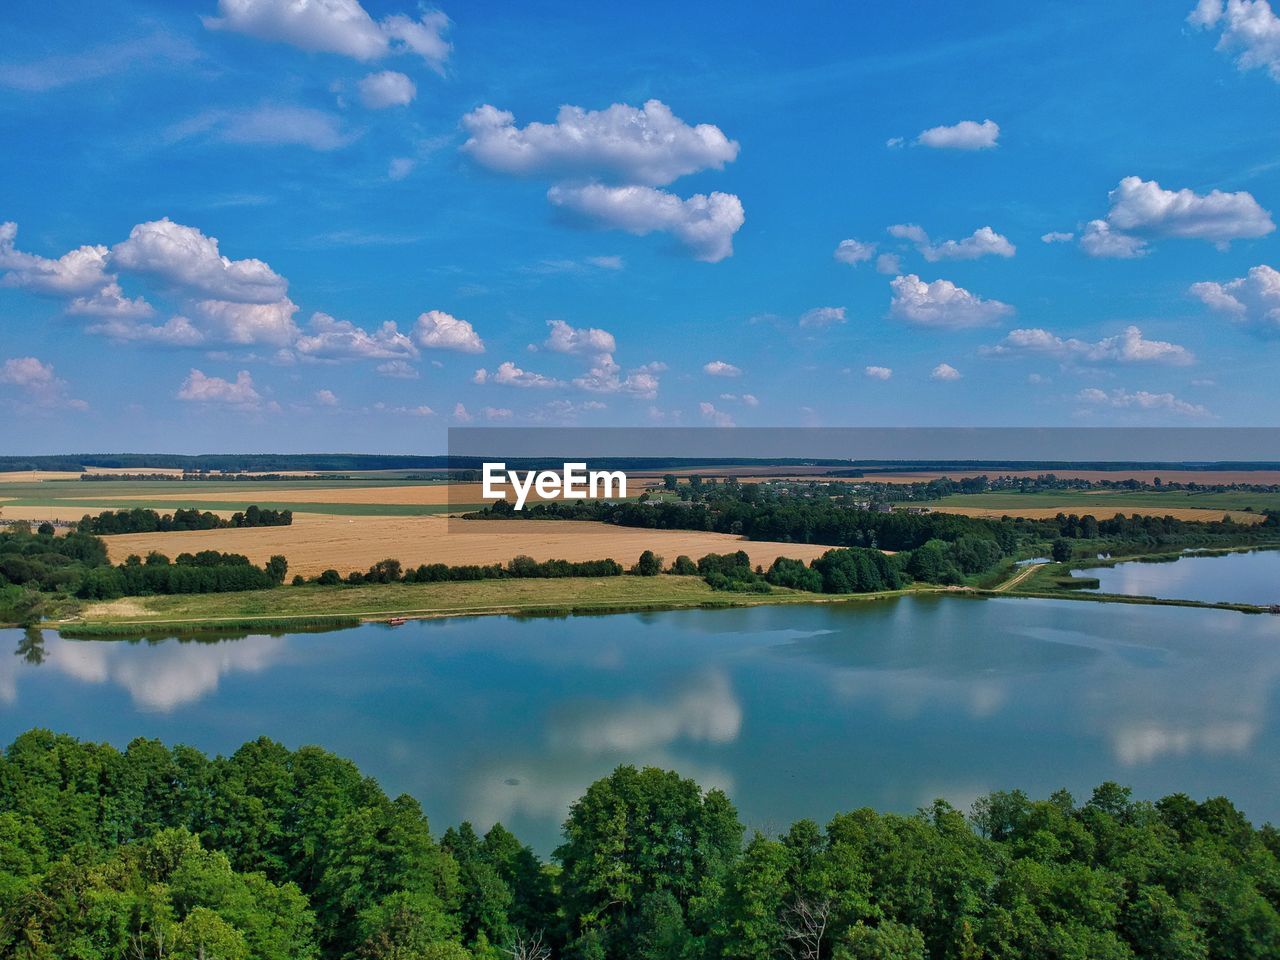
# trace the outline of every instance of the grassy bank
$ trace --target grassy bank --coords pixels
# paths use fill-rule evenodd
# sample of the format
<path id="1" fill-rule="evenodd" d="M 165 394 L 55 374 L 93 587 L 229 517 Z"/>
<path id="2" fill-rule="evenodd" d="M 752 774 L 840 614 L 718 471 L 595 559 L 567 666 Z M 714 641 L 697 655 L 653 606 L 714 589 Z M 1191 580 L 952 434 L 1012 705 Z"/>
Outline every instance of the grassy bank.
<path id="1" fill-rule="evenodd" d="M 420 584 L 388 584 L 327 586 L 309 585 L 236 593 L 143 597 L 86 605 L 75 620 L 50 623 L 69 634 L 106 636 L 131 634 L 149 626 L 206 627 L 237 629 L 285 627 L 388 619 L 493 614 L 541 614 L 600 613 L 702 607 L 733 607 L 772 603 L 819 602 L 850 598 L 799 592 L 776 587 L 770 594 L 742 594 L 713 591 L 701 578 L 664 575 L 656 577 L 521 579 Z"/>

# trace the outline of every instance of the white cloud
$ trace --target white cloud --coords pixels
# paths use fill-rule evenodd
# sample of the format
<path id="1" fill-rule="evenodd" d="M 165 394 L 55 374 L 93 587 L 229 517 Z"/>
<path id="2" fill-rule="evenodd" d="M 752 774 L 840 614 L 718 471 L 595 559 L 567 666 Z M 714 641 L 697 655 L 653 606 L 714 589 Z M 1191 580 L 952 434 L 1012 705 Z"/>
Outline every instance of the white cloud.
<path id="1" fill-rule="evenodd" d="M 917 325 L 951 329 L 960 329 L 989 325 L 1014 312 L 1011 306 L 996 300 L 985 300 L 946 280 L 937 280 L 927 284 L 914 274 L 897 277 L 889 283 L 893 292 L 890 308 L 891 315 Z"/>
<path id="2" fill-rule="evenodd" d="M 948 382 L 959 380 L 962 376 L 959 371 L 948 363 L 940 363 L 931 371 L 930 378 L 936 381 Z"/>
<path id="3" fill-rule="evenodd" d="M 491 376 L 484 370 L 477 371 L 475 382 L 483 383 L 491 379 L 493 383 L 524 388 L 552 388 L 564 385 L 561 381 L 530 371 L 526 371 L 510 361 L 504 361 Z"/>
<path id="4" fill-rule="evenodd" d="M 1019 329 L 1011 331 L 1001 344 L 983 349 L 983 353 L 993 356 L 1046 356 L 1065 362 L 1100 363 L 1140 363 L 1144 362 L 1175 365 L 1187 365 L 1194 362 L 1194 354 L 1184 347 L 1169 342 L 1144 339 L 1140 328 L 1130 325 L 1121 334 L 1093 342 L 1070 338 L 1065 339 L 1041 328 Z"/>
<path id="5" fill-rule="evenodd" d="M 970 120 L 966 120 L 950 126 L 939 126 L 928 129 L 920 133 L 915 142 L 921 145 L 933 148 L 946 149 L 975 150 L 995 148 L 1001 128 L 993 121 L 988 119 L 980 123 Z"/>
<path id="6" fill-rule="evenodd" d="M 425 348 L 447 350 L 473 354 L 484 352 L 484 343 L 469 322 L 457 318 L 443 311 L 433 310 L 422 313 L 417 320 L 413 335 L 417 345 Z"/>
<path id="7" fill-rule="evenodd" d="M 0 286 L 25 290 L 39 295 L 68 299 L 67 313 L 73 315 L 143 319 L 155 311 L 142 297 L 126 299 L 115 275 L 107 272 L 109 249 L 103 245 L 83 246 L 56 259 L 46 258 L 16 249 L 17 224 L 5 221 L 0 228 Z"/>
<path id="8" fill-rule="evenodd" d="M 491 406 L 487 406 L 482 409 L 481 413 L 486 419 L 491 421 L 500 420 L 510 420 L 513 416 L 513 411 L 508 408 L 496 408 Z"/>
<path id="9" fill-rule="evenodd" d="M 1192 417 L 1210 417 L 1210 413 L 1205 407 L 1181 400 L 1171 393 L 1153 393 L 1146 391 L 1129 392 L 1121 387 L 1108 392 L 1098 388 L 1086 388 L 1077 394 L 1076 400 L 1095 406 L 1106 406 L 1119 409 L 1132 409 L 1146 411 L 1165 411 L 1180 415 Z"/>
<path id="10" fill-rule="evenodd" d="M 285 347 L 293 345 L 300 333 L 292 318 L 298 308 L 288 297 L 273 303 L 249 303 L 220 300 L 201 300 L 191 305 L 191 311 L 206 329 L 206 335 L 218 342 L 240 345 L 264 344 Z"/>
<path id="11" fill-rule="evenodd" d="M 588 392 L 626 394 L 645 399 L 653 399 L 657 396 L 660 382 L 655 374 L 665 369 L 665 365 L 659 364 L 646 365 L 631 371 L 623 378 L 620 373 L 621 368 L 615 363 L 610 354 L 602 354 L 586 374 L 573 380 L 573 385 Z"/>
<path id="12" fill-rule="evenodd" d="M 237 144 L 303 146 L 319 152 L 329 152 L 345 146 L 356 140 L 360 134 L 345 131 L 340 117 L 322 110 L 281 104 L 266 103 L 253 108 L 241 110 L 210 109 L 172 126 L 165 132 L 169 141 L 176 142 L 207 135 L 220 141 Z"/>
<path id="13" fill-rule="evenodd" d="M 76 297 L 66 306 L 67 315 L 138 320 L 152 316 L 156 310 L 142 297 L 128 299 L 117 281 L 112 280 L 95 293 L 89 296 Z"/>
<path id="14" fill-rule="evenodd" d="M 799 326 L 807 328 L 826 327 L 846 322 L 846 307 L 832 307 L 828 306 L 810 309 L 799 317 Z"/>
<path id="15" fill-rule="evenodd" d="M 612 334 L 602 329 L 594 328 L 575 328 L 561 320 L 547 321 L 551 331 L 544 345 L 547 349 L 560 353 L 611 354 L 616 350 L 616 341 Z"/>
<path id="16" fill-rule="evenodd" d="M 587 263 L 600 269 L 609 270 L 621 270 L 625 268 L 625 261 L 621 256 L 615 255 L 603 255 L 601 256 L 590 256 L 585 258 Z"/>
<path id="17" fill-rule="evenodd" d="M 259 259 L 231 260 L 221 254 L 217 239 L 203 234 L 199 229 L 164 219 L 138 224 L 131 230 L 129 238 L 111 249 L 111 264 L 118 269 L 149 277 L 172 286 L 189 295 L 204 295 L 221 300 L 262 304 L 278 301 L 286 296 L 288 282 Z"/>
<path id="18" fill-rule="evenodd" d="M 1210 29 L 1221 24 L 1222 31 L 1217 47 L 1220 52 L 1227 53 L 1237 52 L 1236 63 L 1240 70 L 1266 68 L 1272 79 L 1280 82 L 1280 17 L 1276 16 L 1267 0 L 1216 0 L 1199 0 L 1198 5 L 1187 18 L 1190 23 L 1203 29 Z"/>
<path id="19" fill-rule="evenodd" d="M 1134 175 L 1124 178 L 1109 195 L 1111 206 L 1105 220 L 1090 221 L 1081 237 L 1081 246 L 1090 256 L 1131 258 L 1144 254 L 1146 237 L 1164 237 L 1202 239 L 1224 247 L 1232 240 L 1262 237 L 1275 230 L 1270 214 L 1246 191 L 1227 193 L 1216 189 L 1202 196 L 1189 189 L 1165 190 L 1155 181 L 1144 181 Z"/>
<path id="20" fill-rule="evenodd" d="M 1052 231 L 1042 235 L 1040 239 L 1046 244 L 1063 243 L 1071 242 L 1074 238 L 1074 233 L 1070 232 L 1056 231 Z"/>
<path id="21" fill-rule="evenodd" d="M 388 165 L 388 178 L 394 181 L 399 181 L 404 179 L 412 172 L 416 165 L 416 160 L 408 157 L 393 157 Z"/>
<path id="22" fill-rule="evenodd" d="M 358 86 L 362 102 L 370 109 L 382 109 L 394 106 L 404 106 L 410 104 L 416 96 L 416 87 L 412 80 L 405 74 L 393 71 L 382 71 L 368 75 L 360 80 Z"/>
<path id="23" fill-rule="evenodd" d="M 201 371 L 193 368 L 179 390 L 177 398 L 183 401 L 219 405 L 242 409 L 256 409 L 261 403 L 262 398 L 255 388 L 249 371 L 239 371 L 234 383 L 218 377 L 208 376 Z"/>
<path id="24" fill-rule="evenodd" d="M 719 262 L 733 254 L 732 238 L 746 219 L 738 196 L 723 193 L 697 194 L 687 199 L 646 186 L 625 186 L 613 187 L 600 184 L 574 185 L 560 184 L 548 190 L 548 198 L 553 205 L 581 216 L 592 225 L 623 230 L 641 236 L 654 232 L 669 232 L 698 259 L 707 262 Z"/>
<path id="25" fill-rule="evenodd" d="M 314 392 L 313 397 L 316 403 L 321 406 L 332 407 L 336 407 L 339 402 L 337 397 L 330 389 L 321 389 Z"/>
<path id="26" fill-rule="evenodd" d="M 1086 226 L 1080 235 L 1080 247 L 1091 257 L 1106 258 L 1132 259 L 1144 256 L 1149 252 L 1146 241 L 1141 238 L 1113 231 L 1106 220 L 1092 220 Z"/>
<path id="27" fill-rule="evenodd" d="M 717 409 L 712 403 L 704 401 L 699 403 L 699 409 L 701 417 L 706 421 L 717 427 L 731 427 L 735 426 L 735 422 L 730 414 Z"/>
<path id="28" fill-rule="evenodd" d="M 404 15 L 390 16 L 376 23 L 358 0 L 219 0 L 218 9 L 221 17 L 202 17 L 207 29 L 233 31 L 268 41 L 286 43 L 308 51 L 334 53 L 362 61 L 377 60 L 393 52 L 412 52 L 422 57 L 433 69 L 441 70 L 452 48 L 442 37 L 449 24 L 448 18 L 438 11 L 428 12 L 416 21 Z"/>
<path id="29" fill-rule="evenodd" d="M 462 124 L 470 136 L 461 149 L 486 168 L 506 174 L 560 178 L 599 178 L 615 184 L 663 186 L 682 176 L 708 169 L 720 169 L 737 157 L 738 144 L 728 139 L 718 127 L 706 123 L 691 127 L 673 114 L 670 108 L 658 100 L 648 100 L 641 109 L 617 103 L 602 111 L 589 111 L 570 105 L 561 106 L 555 124 L 531 123 L 522 129 L 516 126 L 513 114 L 486 104 L 463 117 Z"/>
<path id="30" fill-rule="evenodd" d="M 847 239 L 840 242 L 833 254 L 834 259 L 845 264 L 853 265 L 870 260 L 874 256 L 877 244 L 873 243 L 867 243 L 852 239 Z"/>
<path id="31" fill-rule="evenodd" d="M 373 410 L 378 413 L 388 413 L 396 415 L 415 417 L 429 417 L 434 416 L 434 410 L 426 405 L 409 406 L 399 405 L 390 405 L 383 402 L 373 404 Z"/>
<path id="32" fill-rule="evenodd" d="M 188 347 L 199 346 L 205 342 L 205 335 L 186 317 L 176 316 L 158 325 L 146 324 L 127 318 L 106 318 L 90 325 L 86 329 L 89 333 L 104 336 L 116 342 L 133 342 L 152 343 L 175 347 Z"/>
<path id="33" fill-rule="evenodd" d="M 883 381 L 887 381 L 892 377 L 893 373 L 892 369 L 887 367 L 881 366 L 872 365 L 864 367 L 864 373 L 867 377 Z"/>
<path id="34" fill-rule="evenodd" d="M 300 354 L 317 359 L 374 359 L 417 358 L 418 351 L 408 336 L 399 332 L 395 321 L 384 322 L 379 329 L 371 333 L 348 321 L 340 320 L 322 312 L 315 312 L 309 320 L 309 333 L 298 337 L 294 347 Z"/>
<path id="35" fill-rule="evenodd" d="M 22 398 L 21 404 L 35 408 L 48 409 L 64 408 L 83 411 L 89 408 L 87 402 L 69 396 L 67 383 L 56 376 L 52 364 L 45 363 L 34 357 L 8 358 L 0 368 L 0 383 L 18 388 Z"/>
<path id="36" fill-rule="evenodd" d="M 106 272 L 108 249 L 102 246 L 82 246 L 55 260 L 16 250 L 17 223 L 12 222 L 0 223 L 0 270 L 6 272 L 0 285 L 50 296 L 63 297 L 92 294 L 107 285 L 111 279 Z"/>
<path id="37" fill-rule="evenodd" d="M 876 259 L 876 271 L 881 274 L 888 275 L 896 275 L 902 272 L 902 264 L 900 255 L 889 253 L 883 253 Z"/>
<path id="38" fill-rule="evenodd" d="M 457 402 L 452 415 L 456 421 L 465 423 L 473 421 L 474 417 L 468 411 L 462 402 Z"/>
<path id="39" fill-rule="evenodd" d="M 385 377 L 396 379 L 416 379 L 420 376 L 418 370 L 411 364 L 403 360 L 391 360 L 376 366 L 376 372 Z"/>
<path id="40" fill-rule="evenodd" d="M 702 366 L 705 373 L 712 376 L 725 377 L 736 377 L 741 376 L 742 371 L 739 367 L 721 360 L 713 360 Z"/>
<path id="41" fill-rule="evenodd" d="M 1245 277 L 1236 278 L 1224 284 L 1213 282 L 1197 282 L 1190 287 L 1190 293 L 1214 311 L 1225 314 L 1237 323 L 1261 333 L 1280 336 L 1280 272 L 1266 265 L 1259 265 L 1250 269 Z"/>
<path id="42" fill-rule="evenodd" d="M 1016 247 L 1001 235 L 988 226 L 978 228 L 969 236 L 958 241 L 950 240 L 935 245 L 931 243 L 928 234 L 920 226 L 912 224 L 897 224 L 889 227 L 888 232 L 894 237 L 912 242 L 920 254 L 929 262 L 944 260 L 971 260 L 991 255 L 1009 258 L 1015 255 Z"/>

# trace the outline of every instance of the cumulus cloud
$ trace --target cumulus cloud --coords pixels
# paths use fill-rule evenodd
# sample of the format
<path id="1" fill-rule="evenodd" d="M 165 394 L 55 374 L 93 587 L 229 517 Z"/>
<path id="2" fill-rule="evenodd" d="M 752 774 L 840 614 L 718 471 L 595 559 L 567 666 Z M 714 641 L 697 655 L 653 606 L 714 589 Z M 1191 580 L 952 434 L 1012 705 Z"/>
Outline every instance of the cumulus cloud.
<path id="1" fill-rule="evenodd" d="M 418 346 L 431 349 L 448 350 L 472 354 L 484 352 L 484 343 L 469 322 L 455 317 L 443 311 L 432 310 L 423 313 L 418 317 L 414 330 L 413 337 Z"/>
<path id="2" fill-rule="evenodd" d="M 185 316 L 175 316 L 160 324 L 149 324 L 126 318 L 107 318 L 91 324 L 86 329 L 89 333 L 103 336 L 115 342 L 129 342 L 150 343 L 173 347 L 195 347 L 205 343 L 205 335 Z"/>
<path id="3" fill-rule="evenodd" d="M 474 378 L 474 382 L 483 383 L 491 381 L 498 384 L 523 388 L 550 388 L 564 386 L 561 381 L 530 371 L 524 370 L 511 361 L 505 361 L 491 375 L 484 370 L 478 370 Z"/>
<path id="4" fill-rule="evenodd" d="M 612 354 L 616 349 L 616 341 L 612 334 L 602 329 L 594 328 L 575 328 L 561 320 L 552 320 L 547 322 L 551 333 L 543 345 L 548 349 L 558 353 L 577 354 Z"/>
<path id="5" fill-rule="evenodd" d="M 1102 406 L 1119 409 L 1129 409 L 1145 411 L 1164 411 L 1183 416 L 1200 418 L 1212 416 L 1204 406 L 1183 401 L 1171 393 L 1153 393 L 1146 391 L 1131 392 L 1121 387 L 1108 392 L 1098 388 L 1086 388 L 1078 393 L 1076 399 L 1081 402 L 1096 407 Z"/>
<path id="6" fill-rule="evenodd" d="M 420 55 L 434 70 L 441 71 L 452 47 L 442 36 L 449 25 L 448 17 L 437 11 L 427 12 L 418 21 L 403 15 L 390 16 L 376 23 L 358 0 L 218 0 L 219 17 L 202 17 L 206 29 L 237 32 L 266 41 L 286 43 L 308 51 L 334 53 L 361 61 L 377 60 L 393 52 L 408 52 Z"/>
<path id="7" fill-rule="evenodd" d="M 393 71 L 382 71 L 368 75 L 360 80 L 358 86 L 361 99 L 365 106 L 371 109 L 383 109 L 395 106 L 405 106 L 412 102 L 416 95 L 416 87 L 412 80 L 405 74 Z"/>
<path id="8" fill-rule="evenodd" d="M 205 330 L 208 337 L 217 342 L 238 345 L 252 345 L 259 344 L 283 347 L 291 346 L 299 336 L 299 329 L 292 319 L 299 307 L 287 298 L 271 303 L 248 303 L 219 300 L 202 300 L 191 304 L 191 312 Z"/>
<path id="9" fill-rule="evenodd" d="M 703 420 L 717 427 L 735 427 L 735 422 L 731 415 L 718 409 L 710 402 L 703 401 L 699 403 L 699 411 Z"/>
<path id="10" fill-rule="evenodd" d="M 1042 235 L 1040 239 L 1046 244 L 1063 243 L 1068 243 L 1074 240 L 1074 233 L 1061 231 L 1052 231 Z"/>
<path id="11" fill-rule="evenodd" d="M 1195 361 L 1194 354 L 1184 347 L 1170 342 L 1144 339 L 1139 327 L 1130 325 L 1121 334 L 1093 342 L 1061 337 L 1041 328 L 1018 329 L 1011 331 L 1001 343 L 983 350 L 984 354 L 992 356 L 1045 356 L 1064 362 L 1095 363 L 1152 363 L 1174 365 L 1187 365 Z"/>
<path id="12" fill-rule="evenodd" d="M 721 169 L 736 158 L 739 147 L 716 126 L 708 124 L 688 125 L 659 100 L 648 100 L 641 109 L 617 103 L 602 111 L 589 111 L 570 105 L 561 106 L 555 124 L 533 123 L 517 128 L 513 114 L 485 104 L 463 117 L 462 124 L 469 136 L 461 149 L 485 168 L 506 174 L 558 178 L 597 178 L 613 184 L 663 186 L 682 176 L 708 169 Z"/>
<path id="13" fill-rule="evenodd" d="M 17 388 L 22 406 L 29 408 L 87 410 L 88 405 L 85 401 L 69 396 L 67 383 L 56 376 L 52 364 L 45 363 L 34 357 L 8 358 L 0 368 L 0 383 Z"/>
<path id="14" fill-rule="evenodd" d="M 1250 269 L 1246 276 L 1231 280 L 1226 283 L 1198 282 L 1190 286 L 1190 293 L 1214 311 L 1226 315 L 1246 328 L 1268 335 L 1280 335 L 1280 272 L 1266 265 L 1259 265 Z"/>
<path id="15" fill-rule="evenodd" d="M 234 382 L 214 376 L 208 376 L 198 369 L 193 368 L 177 392 L 177 398 L 182 401 L 223 406 L 241 409 L 255 409 L 260 406 L 262 398 L 255 388 L 250 373 L 244 370 L 239 371 Z"/>
<path id="16" fill-rule="evenodd" d="M 328 407 L 335 407 L 340 403 L 334 392 L 328 389 L 321 389 L 314 392 L 313 397 L 317 405 Z"/>
<path id="17" fill-rule="evenodd" d="M 1220 52 L 1236 54 L 1236 65 L 1241 71 L 1263 68 L 1267 70 L 1273 80 L 1280 82 L 1280 17 L 1276 16 L 1267 0 L 1200 0 L 1187 19 L 1193 25 L 1207 30 L 1220 26 L 1221 33 L 1217 48 Z"/>
<path id="18" fill-rule="evenodd" d="M 1130 258 L 1143 255 L 1148 238 L 1159 237 L 1202 239 L 1224 247 L 1233 240 L 1261 237 L 1274 231 L 1275 226 L 1269 213 L 1246 190 L 1231 193 L 1215 190 L 1202 196 L 1189 189 L 1166 190 L 1155 181 L 1144 181 L 1135 175 L 1124 178 L 1109 195 L 1111 206 L 1105 219 L 1090 221 L 1081 237 L 1081 246 L 1090 256 Z"/>
<path id="19" fill-rule="evenodd" d="M 736 377 L 741 376 L 742 371 L 739 367 L 721 360 L 714 360 L 704 364 L 703 369 L 705 373 L 712 376 L 725 377 Z"/>
<path id="20" fill-rule="evenodd" d="M 896 277 L 890 284 L 893 295 L 890 307 L 890 315 L 916 325 L 949 329 L 961 329 L 990 325 L 1015 312 L 1012 307 L 1000 301 L 984 299 L 949 281 L 940 279 L 929 283 L 922 281 L 916 274 Z"/>
<path id="21" fill-rule="evenodd" d="M 315 312 L 309 320 L 309 333 L 298 337 L 294 345 L 296 350 L 304 356 L 324 360 L 417 358 L 418 351 L 408 336 L 398 331 L 395 321 L 387 321 L 371 333 L 348 321 L 340 320 L 322 312 Z"/>
<path id="22" fill-rule="evenodd" d="M 887 381 L 893 376 L 893 369 L 883 366 L 869 365 L 864 368 L 864 373 L 867 377 L 883 381 Z"/>
<path id="23" fill-rule="evenodd" d="M 991 255 L 1008 258 L 1015 256 L 1016 247 L 1005 237 L 987 226 L 977 229 L 969 236 L 958 241 L 950 240 L 934 245 L 923 228 L 913 224 L 897 224 L 889 227 L 888 232 L 894 237 L 912 242 L 920 254 L 929 262 L 944 260 L 971 260 Z"/>
<path id="24" fill-rule="evenodd" d="M 1001 128 L 993 121 L 988 119 L 980 123 L 970 120 L 965 120 L 951 126 L 939 126 L 927 129 L 921 132 L 916 139 L 916 143 L 923 146 L 940 149 L 977 150 L 995 148 Z"/>
<path id="25" fill-rule="evenodd" d="M 461 149 L 476 163 L 495 172 L 517 176 L 541 177 L 557 181 L 548 192 L 548 200 L 557 208 L 590 226 L 624 230 L 633 234 L 669 233 L 698 259 L 714 263 L 732 255 L 732 237 L 745 221 L 739 197 L 724 193 L 698 194 L 686 199 L 659 189 L 682 176 L 710 169 L 721 169 L 737 157 L 738 145 L 712 124 L 686 125 L 662 101 L 648 100 L 641 109 L 619 103 L 597 112 L 570 105 L 562 106 L 555 122 L 516 126 L 514 115 L 486 104 L 461 119 L 468 136 Z"/>
<path id="26" fill-rule="evenodd" d="M 833 258 L 842 263 L 852 265 L 871 260 L 875 253 L 877 244 L 863 242 L 852 239 L 846 239 L 839 243 L 833 254 Z"/>
<path id="27" fill-rule="evenodd" d="M 67 315 L 137 320 L 152 316 L 156 311 L 143 297 L 127 298 L 118 282 L 112 280 L 92 295 L 76 297 L 69 302 L 66 309 Z"/>
<path id="28" fill-rule="evenodd" d="M 798 322 L 800 327 L 809 328 L 820 328 L 840 324 L 846 322 L 846 307 L 832 307 L 828 306 L 810 309 L 801 315 Z"/>
<path id="29" fill-rule="evenodd" d="M 742 205 L 737 195 L 715 192 L 709 195 L 697 194 L 687 199 L 647 186 L 607 186 L 599 183 L 583 185 L 559 184 L 548 190 L 548 198 L 553 205 L 577 215 L 593 226 L 618 229 L 641 236 L 654 232 L 668 232 L 689 250 L 696 259 L 708 262 L 719 262 L 733 254 L 732 237 L 746 220 Z"/>
<path id="30" fill-rule="evenodd" d="M 653 399 L 657 396 L 660 382 L 656 374 L 666 369 L 664 364 L 649 364 L 628 372 L 624 377 L 619 366 L 609 354 L 602 354 L 588 372 L 572 381 L 573 385 L 588 392 L 625 394 L 645 399 Z"/>
<path id="31" fill-rule="evenodd" d="M 882 253 L 877 257 L 876 264 L 876 272 L 886 275 L 896 275 L 902 272 L 902 264 L 900 255 L 889 253 Z"/>
<path id="32" fill-rule="evenodd" d="M 955 381 L 961 379 L 962 375 L 958 370 L 949 364 L 944 362 L 937 365 L 931 372 L 930 377 L 932 380 L 945 382 Z"/>
<path id="33" fill-rule="evenodd" d="M 259 259 L 231 260 L 221 254 L 218 239 L 206 236 L 198 229 L 173 222 L 167 218 L 135 225 L 127 239 L 111 249 L 111 262 L 116 268 L 151 278 L 190 294 L 237 302 L 263 304 L 281 300 L 287 294 L 288 282 Z"/>
<path id="34" fill-rule="evenodd" d="M 0 286 L 25 290 L 38 295 L 67 299 L 67 313 L 75 315 L 144 319 L 155 311 L 142 297 L 131 299 L 126 297 L 115 275 L 107 272 L 109 249 L 102 245 L 82 246 L 54 260 L 16 249 L 17 223 L 3 222 L 0 228 Z"/>
<path id="35" fill-rule="evenodd" d="M 420 376 L 418 370 L 411 364 L 403 360 L 391 360 L 378 365 L 375 369 L 377 373 L 385 377 L 396 379 L 416 379 Z"/>

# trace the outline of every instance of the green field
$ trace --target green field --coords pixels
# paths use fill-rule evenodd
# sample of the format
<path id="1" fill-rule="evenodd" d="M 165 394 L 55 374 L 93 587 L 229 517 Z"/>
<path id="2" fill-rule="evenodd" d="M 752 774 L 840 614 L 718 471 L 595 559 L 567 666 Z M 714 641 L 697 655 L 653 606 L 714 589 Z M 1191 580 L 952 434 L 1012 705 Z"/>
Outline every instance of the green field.
<path id="1" fill-rule="evenodd" d="M 691 607 L 724 607 L 797 602 L 819 602 L 889 595 L 830 596 L 775 588 L 768 594 L 744 594 L 714 591 L 700 578 L 664 575 L 655 577 L 628 576 L 595 578 L 515 579 L 427 584 L 388 584 L 349 586 L 288 586 L 271 590 L 234 593 L 137 597 L 86 606 L 75 620 L 50 624 L 70 631 L 82 627 L 217 627 L 220 623 L 246 627 L 259 620 L 265 629 L 277 621 L 306 621 L 313 624 L 326 618 L 374 620 L 398 616 L 422 617 L 511 613 L 582 613 Z"/>
<path id="2" fill-rule="evenodd" d="M 969 507 L 995 510 L 1012 509 L 1062 508 L 1063 512 L 1090 513 L 1096 516 L 1111 516 L 1117 513 L 1150 513 L 1168 509 L 1193 509 L 1245 511 L 1280 510 L 1280 493 L 1252 493 L 1245 491 L 1207 492 L 1170 491 L 1165 492 L 1145 491 L 1092 491 L 1063 490 L 1026 494 L 995 491 L 975 494 L 956 494 L 922 504 L 936 508 Z"/>

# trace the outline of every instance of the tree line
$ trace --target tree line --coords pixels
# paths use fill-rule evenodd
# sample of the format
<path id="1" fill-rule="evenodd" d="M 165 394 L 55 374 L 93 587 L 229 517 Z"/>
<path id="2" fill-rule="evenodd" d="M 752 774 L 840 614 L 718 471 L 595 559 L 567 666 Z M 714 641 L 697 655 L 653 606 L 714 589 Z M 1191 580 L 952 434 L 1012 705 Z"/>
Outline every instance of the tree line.
<path id="1" fill-rule="evenodd" d="M 79 532 L 96 535 L 111 535 L 137 533 L 192 531 L 230 528 L 290 526 L 294 520 L 292 510 L 278 510 L 251 505 L 243 511 L 236 511 L 229 520 L 211 512 L 190 508 L 178 508 L 171 514 L 161 514 L 152 509 L 144 508 L 102 512 L 96 516 L 86 515 L 77 523 Z"/>
<path id="2" fill-rule="evenodd" d="M 1017 790 L 985 795 L 966 814 L 940 799 L 910 815 L 861 809 L 836 814 L 825 826 L 803 819 L 778 832 L 748 834 L 729 796 L 667 770 L 623 766 L 589 786 L 567 812 L 560 843 L 547 863 L 499 823 L 481 833 L 465 822 L 436 836 L 415 799 L 389 796 L 351 763 L 314 746 L 292 751 L 263 737 L 222 758 L 139 738 L 122 751 L 35 729 L 17 738 L 0 757 L 0 955 L 20 960 L 153 958 L 243 960 L 624 960 L 996 960 L 1266 960 L 1280 953 L 1280 831 L 1255 827 L 1225 797 L 1197 801 L 1182 793 L 1147 803 L 1114 783 L 1104 783 L 1082 804 L 1064 790 L 1038 801 Z"/>

